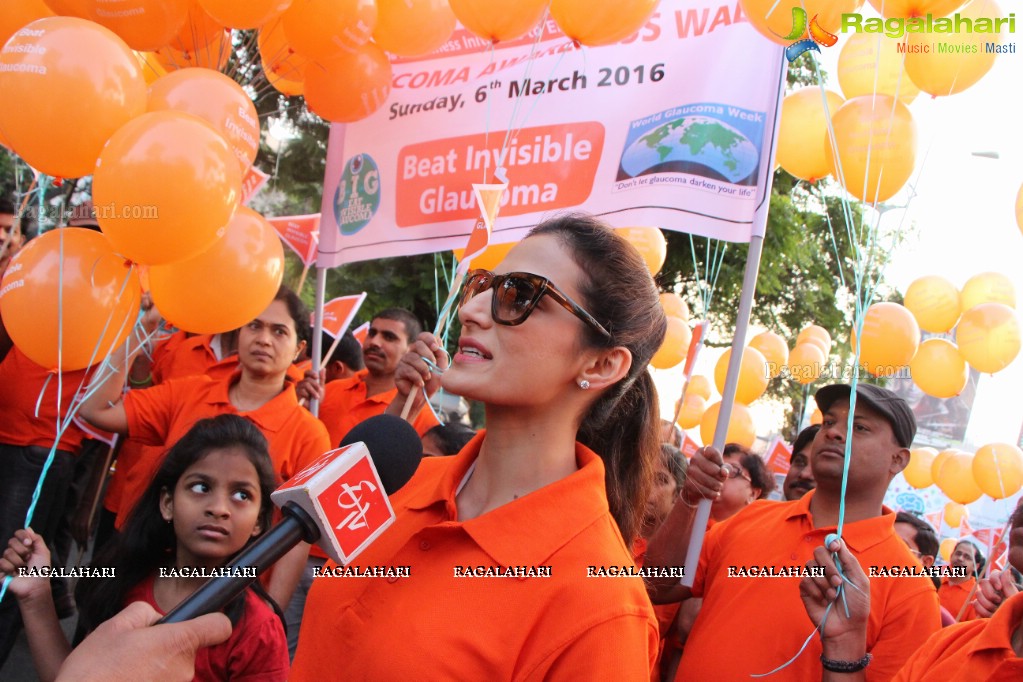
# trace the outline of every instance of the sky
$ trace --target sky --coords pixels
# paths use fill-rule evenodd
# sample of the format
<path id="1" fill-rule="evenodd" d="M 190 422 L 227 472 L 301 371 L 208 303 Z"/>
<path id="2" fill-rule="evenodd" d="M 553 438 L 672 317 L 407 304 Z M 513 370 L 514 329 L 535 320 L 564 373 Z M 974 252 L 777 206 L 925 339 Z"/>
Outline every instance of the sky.
<path id="1" fill-rule="evenodd" d="M 1000 55 L 989 73 L 975 85 L 956 95 L 934 99 L 924 92 L 909 106 L 919 129 L 916 169 L 908 187 L 886 203 L 907 208 L 886 211 L 881 229 L 898 228 L 909 231 L 908 238 L 893 254 L 884 276 L 893 287 L 903 293 L 912 281 L 924 275 L 940 274 L 960 288 L 972 276 L 989 270 L 1005 274 L 1015 283 L 1017 295 L 1023 298 L 1023 234 L 1014 220 L 1015 195 L 1023 182 L 1023 138 L 1017 102 L 1023 77 L 1023 45 L 1017 45 L 1017 53 Z M 1023 385 L 1023 359 L 1019 359 L 997 375 L 982 376 L 964 441 L 975 448 L 989 442 L 1017 442 L 1023 421 L 1023 405 L 1017 387 Z M 662 397 L 662 416 L 669 417 L 680 386 L 681 370 L 654 371 Z M 780 407 L 760 401 L 752 406 L 760 436 L 776 430 L 781 423 Z M 832 49 L 824 49 L 819 58 L 830 76 L 828 87 L 840 93 L 836 75 L 838 55 L 843 41 Z M 721 351 L 704 350 L 695 372 L 713 378 L 713 368 Z M 998 159 L 973 156 L 973 152 L 997 152 Z M 1009 36 L 1007 42 L 1021 42 L 1014 36 Z M 749 337 L 763 330 L 752 328 Z M 699 441 L 697 429 L 691 432 Z"/>

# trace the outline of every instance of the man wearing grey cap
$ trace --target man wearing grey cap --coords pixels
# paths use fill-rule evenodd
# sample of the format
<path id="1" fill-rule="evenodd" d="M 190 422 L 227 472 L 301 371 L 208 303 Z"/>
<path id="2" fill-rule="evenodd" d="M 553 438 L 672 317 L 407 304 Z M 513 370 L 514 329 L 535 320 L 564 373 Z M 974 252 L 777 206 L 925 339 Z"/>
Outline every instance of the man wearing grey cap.
<path id="1" fill-rule="evenodd" d="M 810 463 L 818 487 L 798 500 L 783 503 L 758 501 L 708 531 L 699 562 L 692 589 L 670 581 L 650 582 L 650 596 L 656 604 L 703 596 L 704 605 L 688 639 L 676 679 L 744 679 L 784 666 L 810 637 L 805 650 L 777 674 L 780 679 L 889 680 L 913 652 L 941 625 L 934 585 L 923 575 L 904 575 L 920 566 L 894 531 L 895 514 L 881 504 L 891 479 L 906 467 L 916 426 L 910 407 L 891 391 L 863 383 L 857 387 L 841 540 L 825 539 L 836 532 L 843 501 L 842 482 L 848 433 L 851 387 L 838 383 L 820 389 L 815 396 L 824 421 L 810 448 Z M 677 504 L 648 547 L 647 566 L 683 564 L 695 505 L 700 497 L 715 499 L 728 475 L 719 453 L 710 447 L 701 449 L 690 463 L 690 475 Z M 752 629 L 771 634 L 751 640 L 743 637 L 742 655 L 722 656 L 723 644 Z M 833 558 L 836 553 L 847 581 L 844 600 L 836 600 L 837 575 Z M 820 634 L 809 635 L 824 620 Z"/>

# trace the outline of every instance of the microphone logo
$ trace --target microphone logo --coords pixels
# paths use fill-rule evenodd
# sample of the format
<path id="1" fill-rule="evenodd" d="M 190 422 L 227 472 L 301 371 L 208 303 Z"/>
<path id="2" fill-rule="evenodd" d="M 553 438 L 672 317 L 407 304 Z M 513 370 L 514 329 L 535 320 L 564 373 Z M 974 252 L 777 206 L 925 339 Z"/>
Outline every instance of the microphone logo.
<path id="1" fill-rule="evenodd" d="M 344 510 L 352 509 L 335 529 L 357 530 L 368 527 L 366 516 L 372 505 L 363 502 L 362 491 L 364 486 L 369 494 L 375 493 L 378 489 L 371 481 L 363 480 L 357 486 L 352 486 L 346 482 L 342 483 L 341 493 L 337 497 L 337 505 Z"/>

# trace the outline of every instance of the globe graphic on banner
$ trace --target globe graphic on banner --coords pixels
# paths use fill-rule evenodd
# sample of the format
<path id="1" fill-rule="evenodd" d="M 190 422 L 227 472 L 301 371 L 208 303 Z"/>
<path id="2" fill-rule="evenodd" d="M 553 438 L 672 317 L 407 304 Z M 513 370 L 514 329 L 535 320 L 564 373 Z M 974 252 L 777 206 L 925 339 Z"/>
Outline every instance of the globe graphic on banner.
<path id="1" fill-rule="evenodd" d="M 630 145 L 624 152 L 621 163 L 622 169 L 633 177 L 655 172 L 678 171 L 701 175 L 739 184 L 757 170 L 759 159 L 757 147 L 741 132 L 723 122 L 703 116 L 685 116 L 670 121 L 645 134 Z M 714 172 L 700 171 L 701 166 Z"/>

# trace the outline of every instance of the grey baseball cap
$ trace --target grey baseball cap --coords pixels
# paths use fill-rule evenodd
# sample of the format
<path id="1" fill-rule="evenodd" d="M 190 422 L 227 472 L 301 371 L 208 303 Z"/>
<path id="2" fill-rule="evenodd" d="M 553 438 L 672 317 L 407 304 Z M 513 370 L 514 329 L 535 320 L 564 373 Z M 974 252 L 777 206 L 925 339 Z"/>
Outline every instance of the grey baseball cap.
<path id="1" fill-rule="evenodd" d="M 857 386 L 857 401 L 863 401 L 874 411 L 884 416 L 891 426 L 897 443 L 902 447 L 910 447 L 915 436 L 917 427 L 914 415 L 906 401 L 890 390 L 872 384 L 860 383 Z M 851 392 L 851 386 L 847 384 L 833 384 L 820 388 L 815 395 L 816 403 L 821 412 L 825 412 L 837 399 L 847 399 Z"/>

